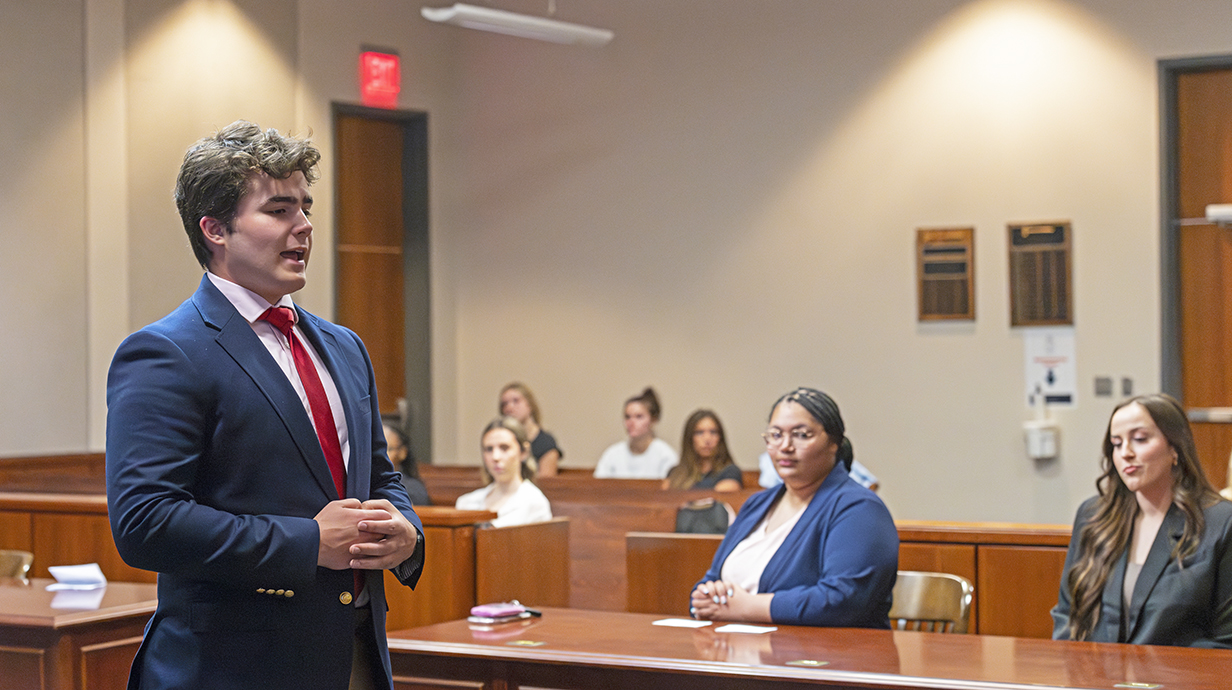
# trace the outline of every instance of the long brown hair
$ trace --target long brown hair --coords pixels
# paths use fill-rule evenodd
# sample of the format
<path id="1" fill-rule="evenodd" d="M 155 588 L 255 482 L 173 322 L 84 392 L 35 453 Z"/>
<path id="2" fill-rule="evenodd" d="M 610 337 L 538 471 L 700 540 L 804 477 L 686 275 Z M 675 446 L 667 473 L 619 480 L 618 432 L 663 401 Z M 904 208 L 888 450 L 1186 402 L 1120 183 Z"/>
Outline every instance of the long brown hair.
<path id="1" fill-rule="evenodd" d="M 1070 594 L 1071 609 L 1067 631 L 1072 640 L 1087 640 L 1098 621 L 1101 598 L 1110 573 L 1127 548 L 1138 509 L 1136 497 L 1123 483 L 1114 464 L 1110 417 L 1103 444 L 1102 473 L 1095 483 L 1099 494 L 1093 515 L 1079 531 L 1079 555 L 1076 563 L 1067 575 L 1064 584 Z M 1204 527 L 1203 509 L 1220 499 L 1200 467 L 1191 429 L 1182 407 L 1174 398 L 1165 394 L 1152 394 L 1130 398 L 1113 409 L 1113 416 L 1128 405 L 1137 404 L 1145 409 L 1178 456 L 1171 471 L 1173 486 L 1173 502 L 1183 513 L 1185 520 L 1182 536 L 1169 556 L 1183 568 L 1183 559 L 1196 552 Z"/>
<path id="2" fill-rule="evenodd" d="M 702 478 L 701 460 L 696 451 L 693 442 L 693 436 L 700 421 L 710 419 L 715 423 L 719 436 L 719 440 L 712 462 L 712 473 L 734 464 L 726 444 L 726 437 L 722 423 L 713 411 L 706 409 L 699 409 L 690 415 L 685 424 L 681 448 L 680 462 L 668 473 L 669 486 L 673 489 L 689 489 Z"/>
<path id="3" fill-rule="evenodd" d="M 498 398 L 498 414 L 504 416 L 503 408 L 503 404 L 500 400 L 506 391 L 514 390 L 523 396 L 527 401 L 530 413 L 530 417 L 536 425 L 541 424 L 540 414 L 540 410 L 535 397 L 528 387 L 523 383 L 515 381 L 507 384 L 501 389 Z"/>

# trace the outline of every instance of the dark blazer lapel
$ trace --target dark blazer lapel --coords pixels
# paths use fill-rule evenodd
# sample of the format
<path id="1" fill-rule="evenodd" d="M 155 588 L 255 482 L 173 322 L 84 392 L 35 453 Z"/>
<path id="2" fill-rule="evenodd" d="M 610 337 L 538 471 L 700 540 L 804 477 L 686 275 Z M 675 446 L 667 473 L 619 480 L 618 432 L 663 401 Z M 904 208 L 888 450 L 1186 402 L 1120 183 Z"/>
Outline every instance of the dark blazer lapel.
<path id="1" fill-rule="evenodd" d="M 368 456 L 371 447 L 365 444 L 365 430 L 359 428 L 359 405 L 366 391 L 356 388 L 356 376 L 347 370 L 348 359 L 333 333 L 323 328 L 317 317 L 297 307 L 300 317 L 299 326 L 320 357 L 331 377 L 339 394 L 344 412 L 349 438 L 349 459 L 347 465 L 347 496 L 366 500 L 370 493 L 371 468 Z"/>
<path id="2" fill-rule="evenodd" d="M 1171 505 L 1157 533 L 1145 562 L 1142 567 L 1133 591 L 1128 630 L 1127 641 L 1133 639 L 1133 635 L 1140 620 L 1140 614 L 1146 601 L 1159 580 L 1171 559 L 1171 554 L 1174 544 L 1181 538 L 1184 527 L 1184 513 L 1175 505 Z"/>
<path id="3" fill-rule="evenodd" d="M 249 324 L 226 298 L 209 280 L 207 276 L 203 276 L 202 283 L 192 299 L 207 326 L 218 330 L 216 341 L 250 377 L 287 428 L 292 440 L 316 481 L 331 499 L 338 499 L 331 475 L 313 425 L 298 395 Z"/>

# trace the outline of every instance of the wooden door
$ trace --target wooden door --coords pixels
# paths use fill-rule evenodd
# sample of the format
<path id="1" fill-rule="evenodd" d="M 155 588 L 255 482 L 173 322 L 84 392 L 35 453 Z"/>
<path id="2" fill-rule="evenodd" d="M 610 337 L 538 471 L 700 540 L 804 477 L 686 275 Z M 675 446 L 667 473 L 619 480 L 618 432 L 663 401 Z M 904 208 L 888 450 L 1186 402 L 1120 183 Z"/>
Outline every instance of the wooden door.
<path id="1" fill-rule="evenodd" d="M 404 429 L 410 436 L 412 456 L 421 464 L 431 462 L 431 404 L 430 291 L 427 165 L 427 117 L 424 113 L 382 110 L 335 104 L 337 187 L 337 214 L 336 321 L 356 331 L 367 346 L 375 371 L 381 412 L 390 414 L 402 412 Z M 399 399 L 407 401 L 404 409 L 400 409 Z"/>
<path id="2" fill-rule="evenodd" d="M 344 115 L 337 118 L 338 160 L 338 209 L 336 285 L 338 289 L 337 321 L 358 333 L 368 349 L 376 375 L 381 411 L 387 413 L 396 411 L 398 399 L 404 395 L 404 326 L 402 256 L 402 127 L 395 122 Z"/>
<path id="3" fill-rule="evenodd" d="M 1182 403 L 1187 408 L 1232 407 L 1232 229 L 1206 224 L 1180 226 L 1178 243 Z M 1207 204 L 1232 203 L 1232 67 L 1179 73 L 1175 81 L 1175 212 L 1180 219 L 1204 218 Z M 1218 489 L 1226 486 L 1229 455 L 1232 450 L 1232 424 L 1193 423 L 1195 441 L 1207 476 Z"/>

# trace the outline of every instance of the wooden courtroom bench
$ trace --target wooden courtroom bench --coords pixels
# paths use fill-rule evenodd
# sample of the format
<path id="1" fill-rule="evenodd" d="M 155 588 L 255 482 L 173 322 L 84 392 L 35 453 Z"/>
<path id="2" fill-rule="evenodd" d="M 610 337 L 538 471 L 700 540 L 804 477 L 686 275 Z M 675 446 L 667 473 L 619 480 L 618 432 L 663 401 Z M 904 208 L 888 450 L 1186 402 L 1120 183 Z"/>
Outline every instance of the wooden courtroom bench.
<path id="1" fill-rule="evenodd" d="M 565 519 L 514 528 L 476 529 L 496 515 L 486 511 L 459 511 L 449 508 L 419 507 L 418 511 L 425 526 L 426 569 L 414 593 L 386 573 L 391 630 L 464 617 L 474 604 L 516 598 L 528 604 L 544 606 L 568 606 L 570 597 L 569 560 L 569 522 Z M 0 459 L 0 480 L 11 482 L 0 486 L 0 548 L 27 550 L 35 554 L 31 577 L 51 577 L 47 566 L 96 562 L 110 582 L 155 583 L 156 573 L 127 566 L 119 556 L 111 534 L 102 472 L 103 455 L 86 455 Z M 49 492 L 53 487 L 69 487 L 73 492 Z M 77 470 L 84 474 L 77 480 L 70 479 Z"/>
<path id="2" fill-rule="evenodd" d="M 538 481 L 557 516 L 570 518 L 562 547 L 495 530 L 491 535 L 496 541 L 510 534 L 503 571 L 513 578 L 526 563 L 553 564 L 557 574 L 543 580 L 565 585 L 553 595 L 565 597 L 557 605 L 615 611 L 646 609 L 644 585 L 627 582 L 626 534 L 632 532 L 671 533 L 677 506 L 696 497 L 714 496 L 738 509 L 755 488 L 733 493 L 661 491 L 658 480 L 595 480 L 588 470 L 566 470 L 561 476 Z M 948 571 L 969 578 L 977 588 L 971 630 L 996 635 L 1047 636 L 1051 630 L 1047 612 L 1055 599 L 1070 527 L 899 521 L 900 569 Z M 47 565 L 98 562 L 110 581 L 153 582 L 156 575 L 124 565 L 111 538 L 102 486 L 102 455 L 88 455 L 0 459 L 0 483 L 0 506 L 0 547 L 34 551 L 33 577 L 47 577 Z M 420 587 L 440 593 L 442 604 L 426 594 L 420 604 L 397 603 L 390 624 L 407 627 L 460 614 L 472 585 L 476 604 L 514 597 L 478 575 L 502 571 L 476 566 L 482 535 L 475 537 L 476 516 L 465 518 L 422 507 L 428 550 L 429 568 Z M 450 507 L 458 496 L 481 485 L 477 467 L 421 467 L 433 502 Z M 669 607 L 684 603 L 689 586 L 704 573 L 711 557 L 703 556 L 693 565 L 675 562 L 685 595 L 675 595 L 669 587 L 656 585 L 651 591 L 665 591 Z M 567 551 L 569 558 L 540 557 L 552 549 Z M 439 561 L 449 567 L 432 568 Z M 77 469 L 85 474 L 74 480 Z"/>
<path id="3" fill-rule="evenodd" d="M 990 523 L 953 523 L 897 521 L 900 540 L 899 569 L 953 573 L 967 578 L 975 586 L 969 630 L 973 633 L 1020 637 L 1051 638 L 1052 624 L 1049 611 L 1055 604 L 1071 529 L 1067 526 Z M 720 536 L 633 532 L 626 535 L 626 562 L 629 612 L 688 615 L 687 593 L 709 566 L 721 540 Z"/>
<path id="4" fill-rule="evenodd" d="M 569 550 L 571 567 L 570 607 L 622 612 L 626 608 L 625 534 L 631 531 L 665 532 L 674 530 L 676 510 L 684 503 L 707 497 L 726 502 L 736 510 L 759 488 L 748 488 L 739 492 L 721 493 L 710 491 L 664 491 L 659 480 L 595 479 L 591 471 L 570 469 L 555 477 L 537 479 L 536 483 L 551 503 L 553 515 L 571 519 Z M 481 486 L 480 470 L 474 466 L 432 466 L 419 468 L 434 504 L 451 506 L 458 496 Z"/>

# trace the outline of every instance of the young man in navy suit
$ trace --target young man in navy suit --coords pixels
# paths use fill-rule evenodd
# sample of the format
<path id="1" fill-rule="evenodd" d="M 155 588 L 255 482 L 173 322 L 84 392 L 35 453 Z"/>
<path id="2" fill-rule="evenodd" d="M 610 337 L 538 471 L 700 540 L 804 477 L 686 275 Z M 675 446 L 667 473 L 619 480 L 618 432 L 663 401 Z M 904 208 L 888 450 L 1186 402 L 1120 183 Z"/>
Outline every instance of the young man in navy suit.
<path id="1" fill-rule="evenodd" d="M 403 584 L 414 587 L 424 563 L 422 525 L 387 455 L 371 362 L 356 334 L 296 307 L 289 296 L 303 287 L 312 248 L 310 184 L 316 179 L 320 153 L 311 143 L 239 121 L 198 142 L 186 153 L 174 194 L 192 248 L 206 272 L 196 292 L 169 315 L 127 338 L 115 355 L 108 377 L 107 478 L 110 521 L 117 548 L 127 564 L 159 572 L 159 601 L 131 670 L 129 688 L 390 689 L 392 682 L 385 632 L 384 569 L 391 569 Z"/>

